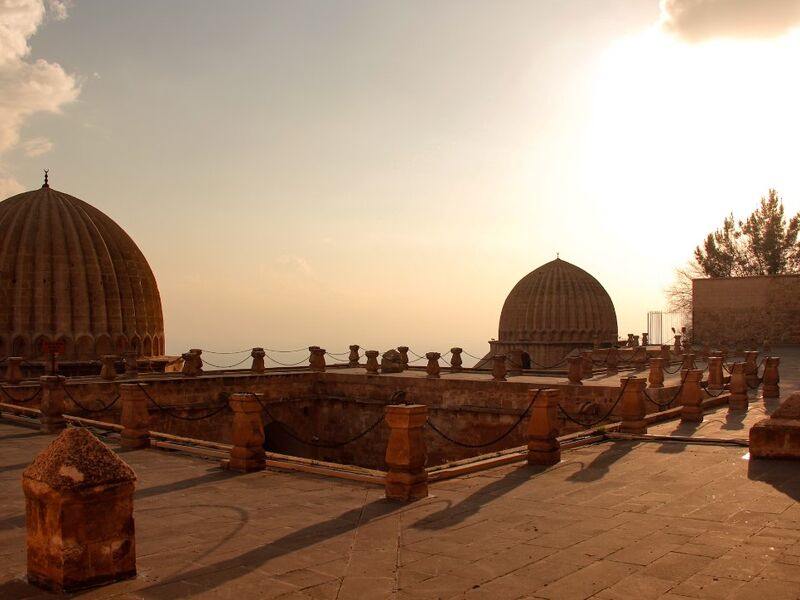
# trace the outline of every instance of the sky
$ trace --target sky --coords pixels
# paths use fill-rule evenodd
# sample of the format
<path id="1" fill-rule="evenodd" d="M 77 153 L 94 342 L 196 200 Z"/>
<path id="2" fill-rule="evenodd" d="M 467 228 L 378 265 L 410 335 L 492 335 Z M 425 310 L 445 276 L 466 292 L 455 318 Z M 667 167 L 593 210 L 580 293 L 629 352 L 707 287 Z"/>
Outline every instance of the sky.
<path id="1" fill-rule="evenodd" d="M 647 311 L 665 309 L 664 291 L 697 244 L 731 212 L 745 218 L 771 186 L 779 191 L 789 214 L 800 211 L 800 173 L 796 141 L 800 136 L 800 2 L 793 0 L 589 0 L 468 1 L 240 0 L 222 3 L 208 0 L 0 0 L 0 199 L 41 185 L 43 168 L 50 169 L 51 186 L 89 202 L 117 221 L 141 247 L 158 280 L 164 311 L 168 354 L 194 347 L 227 352 L 255 346 L 280 349 L 319 345 L 340 353 L 353 343 L 380 350 L 405 344 L 420 353 L 455 346 L 482 356 L 495 336 L 504 298 L 520 278 L 558 255 L 596 276 L 616 306 L 620 334 L 645 332 Z"/>

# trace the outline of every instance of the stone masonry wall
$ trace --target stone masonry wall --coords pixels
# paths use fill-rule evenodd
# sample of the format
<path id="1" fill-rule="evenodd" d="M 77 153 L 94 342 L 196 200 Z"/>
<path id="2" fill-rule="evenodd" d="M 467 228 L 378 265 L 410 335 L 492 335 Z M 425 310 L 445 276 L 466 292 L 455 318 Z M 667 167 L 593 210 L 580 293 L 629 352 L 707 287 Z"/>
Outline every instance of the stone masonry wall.
<path id="1" fill-rule="evenodd" d="M 800 344 L 800 275 L 781 275 L 777 276 L 766 276 L 693 280 L 693 338 L 697 343 L 748 342 L 758 345 L 766 338 L 773 344 Z"/>

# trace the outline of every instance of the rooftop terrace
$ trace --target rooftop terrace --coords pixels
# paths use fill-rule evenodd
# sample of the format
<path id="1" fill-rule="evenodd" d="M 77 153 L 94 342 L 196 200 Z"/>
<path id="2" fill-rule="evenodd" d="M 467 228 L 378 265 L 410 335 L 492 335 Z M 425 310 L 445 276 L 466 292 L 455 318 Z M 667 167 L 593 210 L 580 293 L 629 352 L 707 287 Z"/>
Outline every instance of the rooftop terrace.
<path id="1" fill-rule="evenodd" d="M 321 599 L 374 598 L 591 598 L 602 599 L 761 598 L 775 600 L 800 598 L 800 468 L 789 461 L 748 461 L 747 447 L 701 442 L 700 438 L 746 439 L 749 426 L 777 405 L 753 401 L 746 416 L 728 416 L 725 407 L 706 413 L 703 423 L 691 428 L 673 421 L 651 426 L 650 434 L 693 437 L 693 441 L 665 440 L 604 442 L 564 451 L 562 462 L 554 467 L 532 467 L 520 462 L 431 484 L 429 498 L 408 505 L 385 501 L 382 487 L 300 473 L 269 471 L 242 475 L 223 470 L 212 460 L 154 449 L 123 453 L 112 435 L 105 439 L 134 468 L 138 477 L 135 510 L 139 575 L 136 579 L 81 593 L 80 598 L 307 598 Z M 21 471 L 53 438 L 5 420 L 0 425 L 0 598 L 53 598 L 25 582 L 25 529 Z M 781 390 L 784 398 L 800 384 L 800 351 L 782 351 Z"/>

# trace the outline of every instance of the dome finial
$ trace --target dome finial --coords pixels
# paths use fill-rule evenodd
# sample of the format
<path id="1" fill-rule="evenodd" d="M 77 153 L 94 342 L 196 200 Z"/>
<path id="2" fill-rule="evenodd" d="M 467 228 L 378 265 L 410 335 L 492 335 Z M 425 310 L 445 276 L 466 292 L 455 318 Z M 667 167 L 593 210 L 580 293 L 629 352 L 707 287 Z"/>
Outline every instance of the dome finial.
<path id="1" fill-rule="evenodd" d="M 42 186 L 44 188 L 49 188 L 48 178 L 49 170 L 50 169 L 44 169 L 44 182 Z"/>
<path id="2" fill-rule="evenodd" d="M 560 253 L 558 251 L 557 253 L 557 259 L 561 258 L 560 257 Z"/>

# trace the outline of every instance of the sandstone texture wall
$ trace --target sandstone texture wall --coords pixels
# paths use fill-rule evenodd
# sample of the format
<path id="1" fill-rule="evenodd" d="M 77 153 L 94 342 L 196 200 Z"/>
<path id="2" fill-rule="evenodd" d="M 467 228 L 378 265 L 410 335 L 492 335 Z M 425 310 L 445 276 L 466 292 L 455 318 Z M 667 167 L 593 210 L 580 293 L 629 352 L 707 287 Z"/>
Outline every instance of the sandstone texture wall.
<path id="1" fill-rule="evenodd" d="M 703 279 L 693 279 L 693 339 L 696 343 L 745 342 L 759 344 L 766 338 L 773 344 L 800 344 L 800 275 L 780 275 L 733 278 Z"/>

